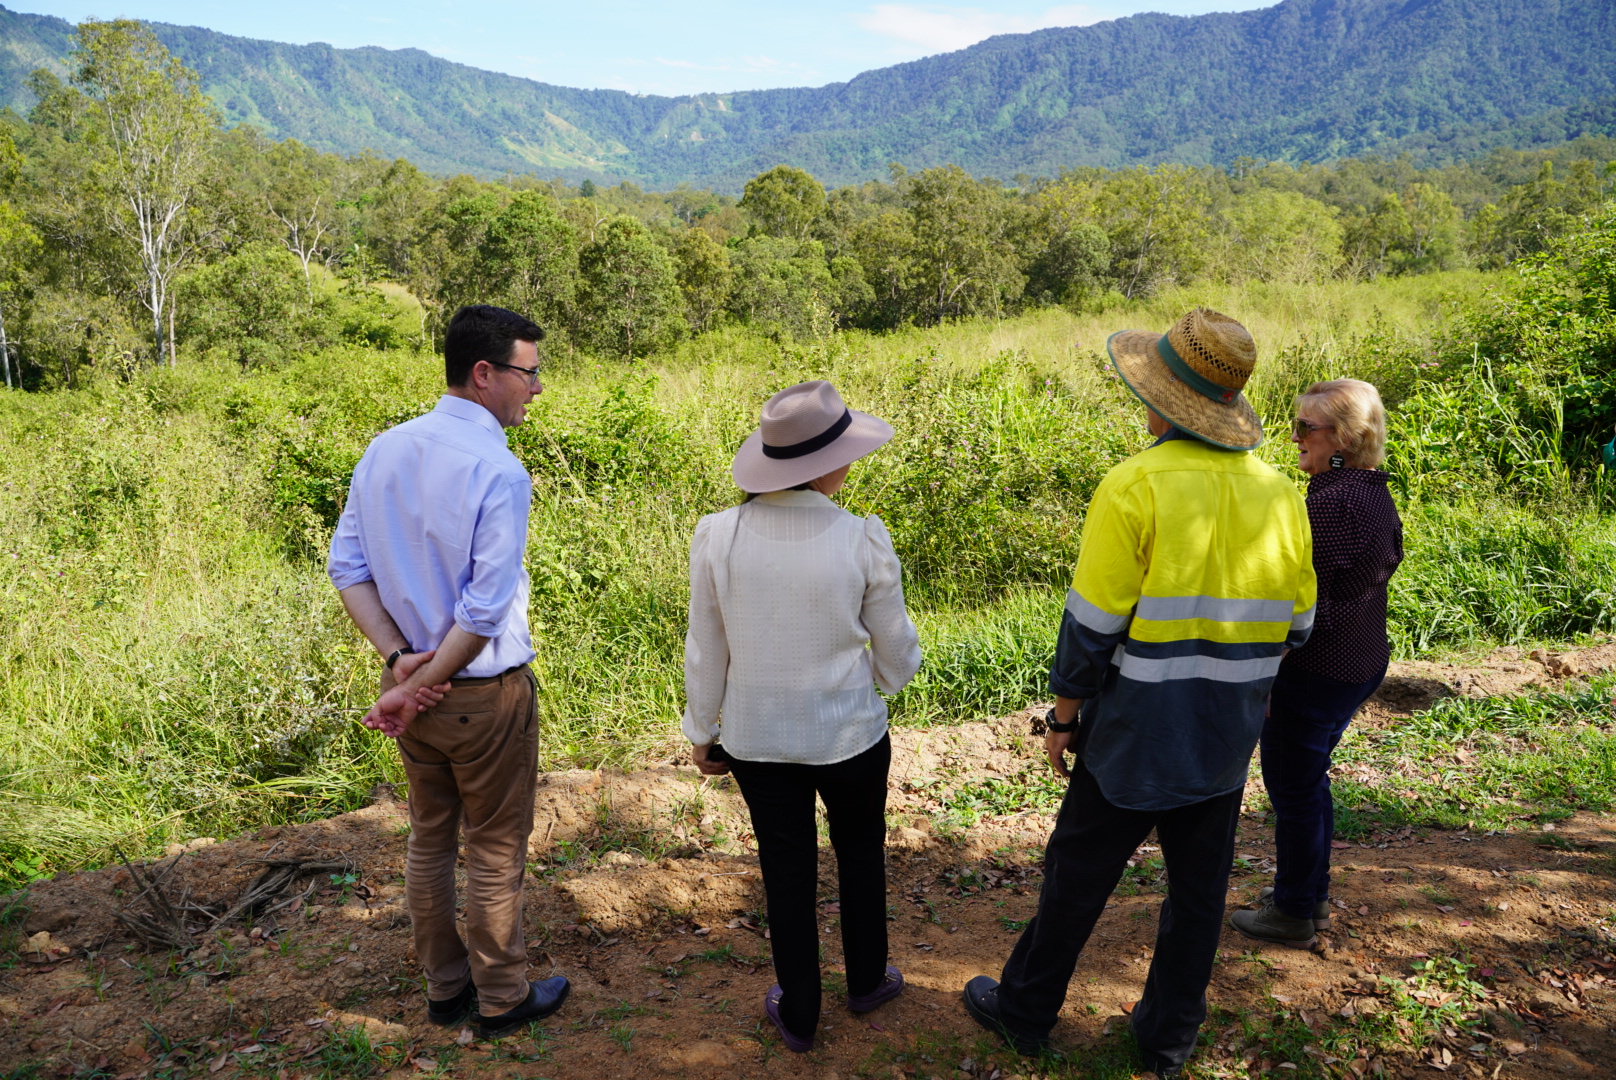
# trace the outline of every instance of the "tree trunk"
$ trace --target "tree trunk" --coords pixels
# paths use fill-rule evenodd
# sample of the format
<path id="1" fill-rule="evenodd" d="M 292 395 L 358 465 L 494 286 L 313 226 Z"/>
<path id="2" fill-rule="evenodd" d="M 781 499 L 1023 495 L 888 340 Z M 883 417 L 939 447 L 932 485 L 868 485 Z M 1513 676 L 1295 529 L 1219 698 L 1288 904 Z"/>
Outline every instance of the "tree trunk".
<path id="1" fill-rule="evenodd" d="M 11 357 L 8 338 L 4 321 L 4 312 L 0 309 L 0 361 L 3 361 L 5 382 L 6 387 L 10 390 L 14 386 L 13 381 Z M 20 371 L 18 371 L 18 380 L 20 383 Z"/>
<path id="2" fill-rule="evenodd" d="M 149 306 L 153 319 L 155 353 L 154 358 L 159 365 L 163 362 L 165 350 L 165 337 L 163 321 L 164 304 L 157 275 L 153 272 L 149 277 L 150 298 Z"/>

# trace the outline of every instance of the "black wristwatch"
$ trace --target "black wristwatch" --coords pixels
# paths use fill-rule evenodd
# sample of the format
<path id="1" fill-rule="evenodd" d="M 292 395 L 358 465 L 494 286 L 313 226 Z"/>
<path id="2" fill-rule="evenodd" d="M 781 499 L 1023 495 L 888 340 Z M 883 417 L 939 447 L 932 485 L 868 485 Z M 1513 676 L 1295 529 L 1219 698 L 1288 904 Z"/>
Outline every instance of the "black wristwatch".
<path id="1" fill-rule="evenodd" d="M 390 654 L 385 661 L 385 667 L 389 670 L 393 669 L 395 663 L 400 656 L 407 654 L 412 654 L 415 650 L 406 646 L 397 649 Z"/>
<path id="2" fill-rule="evenodd" d="M 1078 727 L 1079 719 L 1075 718 L 1069 723 L 1061 724 L 1056 721 L 1056 711 L 1052 706 L 1045 716 L 1045 726 L 1047 731 L 1062 734 L 1074 731 Z"/>

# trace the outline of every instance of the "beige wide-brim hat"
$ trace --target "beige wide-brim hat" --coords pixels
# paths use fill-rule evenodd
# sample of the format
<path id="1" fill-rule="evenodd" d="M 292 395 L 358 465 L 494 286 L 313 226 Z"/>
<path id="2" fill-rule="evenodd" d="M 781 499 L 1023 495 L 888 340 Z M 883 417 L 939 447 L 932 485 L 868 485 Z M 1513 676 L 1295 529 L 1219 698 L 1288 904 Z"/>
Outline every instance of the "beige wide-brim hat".
<path id="1" fill-rule="evenodd" d="M 763 405 L 760 427 L 746 439 L 736 454 L 731 472 L 738 487 L 753 494 L 789 489 L 839 469 L 883 445 L 893 437 L 893 428 L 875 416 L 849 409 L 829 381 L 811 381 L 783 389 Z"/>
<path id="2" fill-rule="evenodd" d="M 1257 350 L 1249 332 L 1236 320 L 1210 309 L 1197 309 L 1184 316 L 1165 334 L 1135 330 L 1118 331 L 1108 339 L 1107 347 L 1117 373 L 1140 399 L 1175 427 L 1215 445 L 1238 450 L 1253 450 L 1264 441 L 1263 429 L 1254 408 L 1242 392 L 1254 369 Z"/>

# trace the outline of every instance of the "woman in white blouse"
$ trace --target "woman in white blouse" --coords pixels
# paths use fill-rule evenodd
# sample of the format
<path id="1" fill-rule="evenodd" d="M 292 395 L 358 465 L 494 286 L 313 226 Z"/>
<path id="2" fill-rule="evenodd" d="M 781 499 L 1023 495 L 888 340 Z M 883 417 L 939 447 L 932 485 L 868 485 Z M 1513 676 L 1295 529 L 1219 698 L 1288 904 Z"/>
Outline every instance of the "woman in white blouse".
<path id="1" fill-rule="evenodd" d="M 890 754 L 886 704 L 875 687 L 894 694 L 912 678 L 922 661 L 916 629 L 904 609 L 900 566 L 880 518 L 853 516 L 831 501 L 853 462 L 891 439 L 892 428 L 873 416 L 847 409 L 831 383 L 816 380 L 783 390 L 764 404 L 761 425 L 738 451 L 731 473 L 748 498 L 739 506 L 700 519 L 692 542 L 690 607 L 685 662 L 687 706 L 682 725 L 698 769 L 709 776 L 732 770 L 748 807 L 759 849 L 778 984 L 766 995 L 765 1010 L 791 1051 L 811 1050 L 820 1010 L 815 794 L 823 800 L 839 868 L 840 912 L 849 1008 L 865 1013 L 900 993 L 903 976 L 887 963 L 884 815 Z"/>

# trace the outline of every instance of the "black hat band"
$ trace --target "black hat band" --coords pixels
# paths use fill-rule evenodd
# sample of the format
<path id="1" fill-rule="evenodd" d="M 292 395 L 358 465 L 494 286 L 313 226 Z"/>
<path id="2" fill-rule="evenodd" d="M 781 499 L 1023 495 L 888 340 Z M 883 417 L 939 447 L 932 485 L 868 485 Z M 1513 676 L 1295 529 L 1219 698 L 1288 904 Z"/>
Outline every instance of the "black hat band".
<path id="1" fill-rule="evenodd" d="M 821 434 L 794 444 L 783 446 L 775 446 L 760 440 L 763 454 L 770 459 L 790 459 L 804 456 L 829 446 L 851 425 L 852 419 L 851 411 L 844 408 L 844 414 Z"/>

